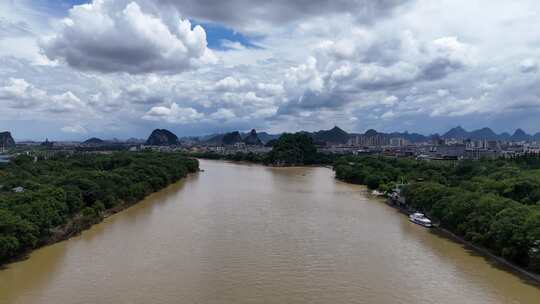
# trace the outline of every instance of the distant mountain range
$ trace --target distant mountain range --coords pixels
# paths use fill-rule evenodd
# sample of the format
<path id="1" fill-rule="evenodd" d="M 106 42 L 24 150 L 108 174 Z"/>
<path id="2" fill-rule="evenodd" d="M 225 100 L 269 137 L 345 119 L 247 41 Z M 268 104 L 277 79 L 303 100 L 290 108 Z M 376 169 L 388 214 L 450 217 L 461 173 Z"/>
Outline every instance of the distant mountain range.
<path id="1" fill-rule="evenodd" d="M 521 129 L 517 129 L 512 135 L 506 132 L 498 134 L 488 127 L 471 131 L 467 131 L 460 126 L 456 127 L 451 129 L 442 135 L 436 134 L 428 135 L 428 136 L 416 133 L 401 132 L 381 133 L 374 130 L 369 130 L 363 135 L 372 136 L 378 134 L 392 138 L 403 138 L 413 143 L 424 142 L 429 141 L 435 138 L 463 140 L 467 139 L 476 140 L 489 140 L 512 141 L 531 141 L 533 140 L 540 141 L 540 132 L 533 135 L 528 134 Z"/>
<path id="2" fill-rule="evenodd" d="M 260 144 L 265 144 L 271 140 L 279 138 L 282 134 L 270 134 L 266 132 L 262 132 L 258 133 L 254 129 L 249 132 L 241 132 L 237 131 L 226 133 L 212 134 L 203 136 L 195 137 L 183 137 L 179 139 L 182 142 L 195 142 L 207 144 L 233 144 L 239 142 L 244 142 L 249 145 Z"/>
<path id="3" fill-rule="evenodd" d="M 247 145 L 261 145 L 263 144 L 258 135 L 255 129 L 252 129 L 250 133 L 246 136 L 243 138 L 243 142 Z"/>
<path id="4" fill-rule="evenodd" d="M 379 135 L 384 136 L 390 139 L 393 138 L 402 138 L 412 143 L 416 143 L 429 141 L 438 136 L 439 135 L 431 135 L 427 136 L 417 133 L 410 133 L 406 131 L 404 132 L 393 132 L 389 133 L 379 132 L 375 130 L 371 129 L 367 131 L 363 134 L 364 135 L 368 136 L 372 136 Z M 362 135 L 362 134 L 351 134 L 354 135 Z"/>
<path id="5" fill-rule="evenodd" d="M 322 142 L 334 144 L 346 144 L 348 140 L 352 137 L 361 135 L 370 137 L 379 135 L 388 138 L 403 138 L 410 142 L 415 143 L 430 141 L 436 138 L 449 139 L 495 140 L 510 141 L 520 141 L 535 140 L 540 141 L 540 132 L 533 135 L 528 134 L 521 129 L 517 129 L 512 135 L 506 132 L 498 134 L 489 128 L 483 128 L 471 131 L 467 131 L 460 126 L 453 128 L 442 135 L 437 134 L 425 135 L 417 133 L 399 132 L 384 133 L 372 129 L 368 130 L 364 133 L 349 133 L 336 126 L 328 130 L 322 130 L 314 132 L 300 131 L 302 132 L 311 135 L 316 142 Z M 200 137 L 191 137 L 190 139 L 201 143 L 212 144 L 228 144 L 224 142 L 240 142 L 250 135 L 250 133 L 243 133 L 235 131 L 230 133 L 216 134 Z M 271 134 L 263 132 L 256 134 L 264 145 L 271 140 L 279 138 L 282 134 Z"/>
<path id="6" fill-rule="evenodd" d="M 310 133 L 316 141 L 321 141 L 333 143 L 346 143 L 348 139 L 354 136 L 361 135 L 367 136 L 369 137 L 378 135 L 390 138 L 403 138 L 414 143 L 430 141 L 435 138 L 450 139 L 490 140 L 513 141 L 540 141 L 540 132 L 533 135 L 527 133 L 521 129 L 517 129 L 512 135 L 506 132 L 498 134 L 489 128 L 483 128 L 471 131 L 467 131 L 460 126 L 458 126 L 441 135 L 433 134 L 428 136 L 416 133 L 400 132 L 384 133 L 371 129 L 362 134 L 347 133 L 338 127 L 329 130 Z"/>
<path id="7" fill-rule="evenodd" d="M 179 143 L 179 140 L 177 136 L 173 133 L 168 130 L 164 129 L 155 129 L 151 134 L 147 140 L 146 143 L 148 145 L 162 146 L 167 145 L 175 145 Z"/>
<path id="8" fill-rule="evenodd" d="M 467 131 L 460 126 L 458 126 L 441 135 L 441 138 L 450 139 L 462 139 L 485 140 L 492 140 L 515 141 L 521 141 L 540 140 L 540 132 L 533 135 L 528 134 L 521 129 L 517 129 L 512 135 L 506 132 L 498 134 L 489 128 L 484 128 L 476 130 L 471 131 Z"/>
<path id="9" fill-rule="evenodd" d="M 84 144 L 91 145 L 100 145 L 105 143 L 105 141 L 99 138 L 93 137 L 89 139 L 88 139 L 82 143 Z M 48 140 L 47 141 L 48 143 Z"/>
<path id="10" fill-rule="evenodd" d="M 279 137 L 281 135 L 271 135 L 265 132 L 257 133 L 255 129 L 253 129 L 248 133 L 241 133 L 237 131 L 221 134 L 215 134 L 207 136 L 200 138 L 189 138 L 192 140 L 207 144 L 224 145 L 232 145 L 238 143 L 244 143 L 247 145 L 262 145 L 270 140 L 274 139 Z M 185 139 L 180 139 L 181 142 Z"/>
<path id="11" fill-rule="evenodd" d="M 372 129 L 368 130 L 364 133 L 349 133 L 335 125 L 332 129 L 313 132 L 299 131 L 311 135 L 316 143 L 346 144 L 351 137 L 358 136 L 381 136 L 388 139 L 395 138 L 402 138 L 413 143 L 426 142 L 437 138 L 462 140 L 466 139 L 477 140 L 525 141 L 540 141 L 540 132 L 534 134 L 529 134 L 521 129 L 515 130 L 513 134 L 505 132 L 497 134 L 490 128 L 485 128 L 469 131 L 459 126 L 453 128 L 441 135 L 437 134 L 427 135 L 428 136 L 417 133 L 399 132 L 384 133 Z M 264 145 L 271 141 L 279 138 L 282 134 L 272 134 L 265 132 L 258 133 L 254 129 L 249 132 L 243 132 L 235 131 L 227 133 L 214 134 L 196 137 L 186 137 L 178 138 L 173 132 L 163 129 L 155 129 L 146 141 L 142 139 L 133 138 L 123 141 L 117 139 L 109 140 L 104 140 L 93 137 L 81 143 L 87 145 L 100 145 L 120 143 L 137 144 L 145 143 L 149 145 L 175 145 L 181 143 L 195 143 L 213 145 L 232 145 L 236 143 L 244 143 L 248 145 Z M 14 146 L 15 142 L 11 136 L 10 132 L 0 132 L 0 146 L 6 148 Z"/>
<path id="12" fill-rule="evenodd" d="M 180 138 L 180 141 L 185 141 L 190 140 L 208 144 L 233 144 L 237 142 L 244 142 L 247 144 L 260 144 L 265 144 L 272 140 L 278 139 L 283 134 L 272 134 L 265 132 L 258 133 L 254 130 L 248 133 L 244 133 L 236 131 L 228 133 L 207 135 L 208 136 Z M 300 132 L 310 134 L 316 142 L 328 142 L 337 144 L 342 143 L 346 143 L 350 137 L 348 133 L 336 126 L 329 130 L 323 130 L 315 132 L 310 132 L 302 131 Z"/>
<path id="13" fill-rule="evenodd" d="M 337 144 L 342 144 L 347 143 L 348 139 L 349 141 L 350 136 L 347 132 L 336 126 L 335 127 L 329 130 L 323 130 L 311 133 L 308 133 L 313 137 L 316 142 L 327 142 Z"/>
<path id="14" fill-rule="evenodd" d="M 10 132 L 0 132 L 0 148 L 10 148 L 15 146 L 15 142 Z"/>

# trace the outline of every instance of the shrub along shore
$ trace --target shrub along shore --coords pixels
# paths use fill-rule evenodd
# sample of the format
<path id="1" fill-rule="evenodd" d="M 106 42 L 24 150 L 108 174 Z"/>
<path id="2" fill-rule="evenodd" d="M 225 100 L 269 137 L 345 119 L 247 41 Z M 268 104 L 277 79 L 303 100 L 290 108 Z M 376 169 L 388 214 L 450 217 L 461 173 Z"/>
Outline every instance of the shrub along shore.
<path id="1" fill-rule="evenodd" d="M 198 161 L 175 153 L 165 153 L 145 152 L 137 153 L 117 152 L 110 154 L 98 154 L 78 153 L 70 155 L 57 155 L 46 160 L 35 159 L 28 156 L 18 156 L 8 164 L 0 167 L 0 265 L 19 257 L 38 247 L 68 238 L 100 221 L 107 215 L 121 210 L 141 200 L 149 194 L 160 190 L 199 169 Z"/>

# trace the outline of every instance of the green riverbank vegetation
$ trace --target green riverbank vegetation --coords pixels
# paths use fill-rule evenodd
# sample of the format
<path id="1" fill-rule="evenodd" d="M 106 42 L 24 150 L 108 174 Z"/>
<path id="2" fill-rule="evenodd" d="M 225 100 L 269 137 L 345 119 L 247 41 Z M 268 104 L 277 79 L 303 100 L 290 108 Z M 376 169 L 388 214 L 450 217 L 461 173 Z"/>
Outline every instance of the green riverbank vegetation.
<path id="1" fill-rule="evenodd" d="M 110 154 L 100 154 L 78 153 L 71 155 L 58 155 L 46 160 L 37 160 L 28 156 L 17 156 L 11 163 L 0 166 L 0 264 L 40 246 L 79 232 L 100 221 L 107 211 L 113 211 L 137 202 L 147 195 L 181 179 L 189 173 L 198 171 L 198 161 L 173 153 L 161 153 L 147 152 L 137 153 L 117 152 Z"/>
<path id="2" fill-rule="evenodd" d="M 332 164 L 335 159 L 335 155 L 319 153 L 315 145 L 312 137 L 305 133 L 300 132 L 298 133 L 285 133 L 272 143 L 272 149 L 269 153 L 258 154 L 250 152 L 239 152 L 232 154 L 221 154 L 213 152 L 191 153 L 190 156 L 208 159 L 216 159 L 236 161 L 243 161 L 275 166 L 297 166 L 321 164 Z"/>
<path id="3" fill-rule="evenodd" d="M 423 212 L 440 223 L 442 227 L 467 240 L 490 250 L 495 254 L 532 271 L 540 272 L 540 158 L 536 156 L 525 156 L 513 159 L 448 162 L 431 162 L 383 157 L 352 156 L 341 158 L 334 163 L 336 177 L 347 182 L 366 185 L 371 189 L 388 191 L 398 184 L 405 184 L 402 193 L 410 207 Z"/>

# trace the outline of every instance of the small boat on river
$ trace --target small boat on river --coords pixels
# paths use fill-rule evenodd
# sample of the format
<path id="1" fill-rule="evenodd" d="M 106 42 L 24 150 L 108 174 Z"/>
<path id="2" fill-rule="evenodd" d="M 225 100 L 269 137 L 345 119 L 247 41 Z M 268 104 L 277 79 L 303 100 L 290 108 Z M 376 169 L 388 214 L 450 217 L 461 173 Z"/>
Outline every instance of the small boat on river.
<path id="1" fill-rule="evenodd" d="M 377 190 L 373 190 L 371 193 L 372 195 L 377 196 L 384 196 L 384 193 Z"/>
<path id="2" fill-rule="evenodd" d="M 427 218 L 424 214 L 416 212 L 410 215 L 409 216 L 409 220 L 412 222 L 425 227 L 429 228 L 433 227 L 431 220 Z"/>

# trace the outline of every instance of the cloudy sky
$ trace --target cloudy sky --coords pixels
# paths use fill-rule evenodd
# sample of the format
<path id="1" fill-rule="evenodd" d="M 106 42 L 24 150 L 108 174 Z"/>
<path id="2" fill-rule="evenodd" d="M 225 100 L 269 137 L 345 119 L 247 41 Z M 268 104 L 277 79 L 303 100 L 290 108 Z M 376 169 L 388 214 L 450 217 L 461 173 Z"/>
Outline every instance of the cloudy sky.
<path id="1" fill-rule="evenodd" d="M 469 129 L 488 126 L 499 132 L 521 128 L 532 133 L 540 131 L 540 7 L 537 0 L 504 1 L 482 0 L 278 0 L 271 1 L 227 0 L 0 0 L 0 130 L 11 130 L 17 139 L 82 139 L 92 136 L 111 138 L 146 137 L 154 127 L 168 128 L 180 135 L 199 135 L 223 131 L 256 129 L 273 132 L 324 129 L 337 125 L 349 131 L 362 132 L 370 128 L 385 131 L 443 132 L 457 124 Z"/>

